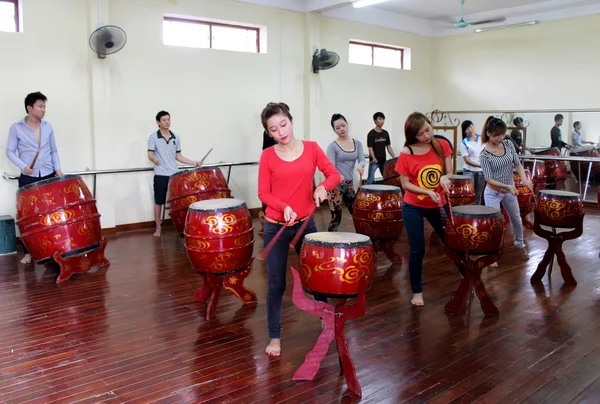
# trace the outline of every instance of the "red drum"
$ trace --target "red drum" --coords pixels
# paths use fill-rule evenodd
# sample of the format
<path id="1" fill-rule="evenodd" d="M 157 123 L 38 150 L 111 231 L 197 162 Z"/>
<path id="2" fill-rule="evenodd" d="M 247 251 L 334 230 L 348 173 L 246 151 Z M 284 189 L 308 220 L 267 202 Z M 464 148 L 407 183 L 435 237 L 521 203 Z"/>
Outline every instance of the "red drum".
<path id="1" fill-rule="evenodd" d="M 587 157 L 600 158 L 600 150 L 591 146 L 587 147 L 582 147 L 571 150 L 570 156 Z M 581 179 L 584 183 L 587 179 L 587 176 L 590 163 L 582 162 L 575 162 L 571 162 L 571 169 L 573 173 L 578 179 L 580 174 L 581 175 Z M 596 182 L 600 181 L 600 163 L 592 163 L 592 168 L 590 174 L 590 182 Z M 580 172 L 580 166 L 581 168 L 581 174 Z"/>
<path id="2" fill-rule="evenodd" d="M 547 177 L 545 163 L 538 160 L 533 168 L 533 161 L 528 161 L 524 163 L 524 167 L 529 170 L 532 174 L 532 180 L 534 188 L 534 192 L 536 196 L 540 189 L 545 189 Z"/>
<path id="3" fill-rule="evenodd" d="M 387 160 L 384 165 L 383 182 L 387 185 L 396 186 L 401 188 L 401 175 L 395 170 L 398 162 L 398 158 L 397 157 L 390 160 Z"/>
<path id="4" fill-rule="evenodd" d="M 553 184 L 558 183 L 557 186 L 564 186 L 564 182 L 567 177 L 567 170 L 566 161 L 550 160 L 545 160 L 546 173 L 547 179 L 547 184 Z M 540 155 L 561 156 L 561 151 L 557 148 L 553 148 L 540 152 L 534 153 Z"/>
<path id="5" fill-rule="evenodd" d="M 300 255 L 300 268 L 302 284 L 305 291 L 312 294 L 317 293 L 336 298 L 348 298 L 357 296 L 360 278 L 367 277 L 367 291 L 370 287 L 375 273 L 375 258 L 373 245 L 369 237 L 360 234 L 339 232 L 320 232 L 305 235 Z"/>
<path id="6" fill-rule="evenodd" d="M 362 185 L 358 191 L 353 206 L 353 219 L 355 228 L 358 233 L 368 236 L 374 239 L 394 239 L 399 238 L 403 227 L 402 208 L 402 197 L 400 187 L 385 185 Z"/>
<path id="7" fill-rule="evenodd" d="M 199 272 L 206 272 L 223 275 L 237 272 L 246 268 L 249 264 L 252 257 L 254 239 L 252 219 L 249 211 L 244 201 L 232 198 L 206 200 L 194 203 L 189 206 L 185 224 L 185 246 L 190 260 L 195 270 Z"/>
<path id="8" fill-rule="evenodd" d="M 523 185 L 522 180 L 520 176 L 517 171 L 513 169 L 513 175 L 514 185 L 517 189 L 518 193 L 517 197 L 519 206 L 523 214 L 528 214 L 532 210 L 531 204 L 533 196 L 533 191 Z M 525 169 L 525 174 L 527 179 L 531 182 L 532 178 L 530 171 L 527 169 Z"/>
<path id="9" fill-rule="evenodd" d="M 188 207 L 193 203 L 198 201 L 210 199 L 227 198 L 231 198 L 231 192 L 221 171 L 217 168 L 196 168 L 174 174 L 170 177 L 168 189 L 169 197 L 167 201 L 170 206 L 170 213 L 175 229 L 179 234 L 183 234 Z"/>
<path id="10" fill-rule="evenodd" d="M 17 224 L 21 233 L 21 238 L 34 260 L 39 264 L 44 264 L 52 261 L 52 256 L 57 250 L 63 258 L 85 253 L 101 246 L 101 234 L 100 215 L 97 210 L 96 202 L 82 178 L 77 175 L 65 175 L 37 182 L 20 188 L 17 192 Z"/>
<path id="11" fill-rule="evenodd" d="M 448 194 L 451 206 L 470 205 L 474 204 L 475 200 L 475 189 L 473 180 L 471 177 L 464 175 L 454 175 L 454 179 L 451 184 L 450 191 Z"/>
<path id="12" fill-rule="evenodd" d="M 558 228 L 575 228 L 580 225 L 583 218 L 583 204 L 580 195 L 576 193 L 559 190 L 541 190 L 538 195 L 535 210 L 537 214 L 536 217 L 542 225 Z"/>
<path id="13" fill-rule="evenodd" d="M 504 229 L 502 216 L 499 209 L 486 206 L 472 205 L 462 206 L 452 207 L 452 212 L 453 220 L 448 220 L 446 227 L 445 245 L 452 250 L 456 252 L 463 253 L 468 250 L 469 255 L 489 255 L 498 252 L 502 246 Z"/>

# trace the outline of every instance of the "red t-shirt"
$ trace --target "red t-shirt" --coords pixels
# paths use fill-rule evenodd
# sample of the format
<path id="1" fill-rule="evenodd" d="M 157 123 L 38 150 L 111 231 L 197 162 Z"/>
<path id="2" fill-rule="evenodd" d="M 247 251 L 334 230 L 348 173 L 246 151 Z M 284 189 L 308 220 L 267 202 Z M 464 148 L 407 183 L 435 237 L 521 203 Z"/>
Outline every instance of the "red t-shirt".
<path id="1" fill-rule="evenodd" d="M 439 158 L 432 147 L 430 151 L 423 155 L 414 155 L 401 152 L 397 162 L 396 171 L 403 176 L 409 177 L 409 182 L 421 188 L 437 192 L 440 194 L 442 206 L 446 204 L 446 199 L 441 187 L 439 187 L 440 179 L 443 174 L 443 168 Z M 423 194 L 418 194 L 405 190 L 403 199 L 407 204 L 427 208 L 435 208 L 440 206 L 428 196 Z M 441 146 L 444 157 L 450 156 L 452 152 L 447 142 L 437 142 Z"/>
<path id="2" fill-rule="evenodd" d="M 283 211 L 289 205 L 296 213 L 298 218 L 303 218 L 307 216 L 314 202 L 313 195 L 313 179 L 317 168 L 325 175 L 326 180 L 318 185 L 323 185 L 327 191 L 331 191 L 340 183 L 341 177 L 339 173 L 323 151 L 315 141 L 303 141 L 304 149 L 300 157 L 293 161 L 289 162 L 283 160 L 277 155 L 274 147 L 267 148 L 262 152 L 259 164 L 258 197 L 267 207 L 265 214 L 270 218 L 280 221 L 284 221 Z"/>

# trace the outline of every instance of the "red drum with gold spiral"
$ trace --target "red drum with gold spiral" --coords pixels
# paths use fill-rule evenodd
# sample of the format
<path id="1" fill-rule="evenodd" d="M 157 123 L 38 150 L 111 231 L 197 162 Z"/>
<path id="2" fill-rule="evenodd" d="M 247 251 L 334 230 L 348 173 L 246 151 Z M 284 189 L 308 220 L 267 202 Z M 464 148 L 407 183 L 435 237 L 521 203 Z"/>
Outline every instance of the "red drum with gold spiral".
<path id="1" fill-rule="evenodd" d="M 396 170 L 397 163 L 398 161 L 398 157 L 388 160 L 384 163 L 383 183 L 387 185 L 396 186 L 402 188 L 401 183 L 401 176 Z"/>
<path id="2" fill-rule="evenodd" d="M 526 161 L 523 166 L 530 171 L 532 175 L 532 179 L 534 190 L 533 190 L 536 196 L 540 189 L 545 189 L 547 177 L 545 164 L 543 161 L 537 160 L 535 163 L 535 168 L 533 165 L 533 161 Z"/>
<path id="3" fill-rule="evenodd" d="M 471 255 L 491 255 L 501 250 L 504 230 L 502 216 L 499 209 L 486 206 L 472 205 L 461 206 L 452 207 L 452 220 L 448 220 L 446 227 L 445 245 L 452 250 L 456 252 L 463 253 L 467 251 Z"/>
<path id="4" fill-rule="evenodd" d="M 464 175 L 454 175 L 448 196 L 449 197 L 451 206 L 471 205 L 474 204 L 476 195 L 475 192 L 474 181 L 470 176 Z"/>
<path id="5" fill-rule="evenodd" d="M 529 187 L 524 186 L 521 178 L 517 171 L 513 169 L 513 175 L 514 185 L 518 192 L 517 198 L 519 206 L 521 210 L 521 215 L 526 215 L 532 211 L 532 205 L 533 191 L 528 188 Z M 532 177 L 530 172 L 528 169 L 524 169 L 527 180 L 532 181 Z"/>
<path id="6" fill-rule="evenodd" d="M 373 245 L 369 237 L 355 233 L 333 232 L 319 232 L 305 235 L 300 255 L 300 271 L 303 288 L 309 293 L 313 294 L 318 293 L 329 297 L 342 298 L 357 297 L 359 282 L 363 277 L 367 278 L 367 290 L 370 288 L 375 271 L 375 258 Z"/>
<path id="7" fill-rule="evenodd" d="M 353 219 L 356 232 L 370 237 L 374 239 L 394 239 L 400 237 L 403 226 L 401 188 L 394 186 L 393 185 L 364 185 L 359 188 L 353 206 Z"/>
<path id="8" fill-rule="evenodd" d="M 538 195 L 535 210 L 537 214 L 535 220 L 539 219 L 539 224 L 557 228 L 574 228 L 578 227 L 583 219 L 583 205 L 582 200 L 579 194 L 571 192 L 559 190 L 541 190 Z"/>

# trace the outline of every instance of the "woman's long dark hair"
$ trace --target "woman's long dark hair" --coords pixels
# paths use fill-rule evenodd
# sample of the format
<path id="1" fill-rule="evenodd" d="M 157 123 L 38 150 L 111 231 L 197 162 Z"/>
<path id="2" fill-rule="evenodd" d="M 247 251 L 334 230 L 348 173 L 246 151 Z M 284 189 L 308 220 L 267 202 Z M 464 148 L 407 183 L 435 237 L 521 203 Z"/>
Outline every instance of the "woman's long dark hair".
<path id="1" fill-rule="evenodd" d="M 422 127 L 427 123 L 431 126 L 431 121 L 423 114 L 419 112 L 415 112 L 407 117 L 404 128 L 406 141 L 405 142 L 405 146 L 409 146 L 418 142 L 417 136 Z M 441 146 L 435 137 L 432 136 L 431 144 L 435 153 L 440 161 L 442 168 L 442 170 L 445 174 L 445 158 L 443 154 Z"/>
<path id="2" fill-rule="evenodd" d="M 489 136 L 502 133 L 506 133 L 507 129 L 506 123 L 502 120 L 493 116 L 489 116 L 486 120 L 483 128 L 482 135 L 482 143 L 487 143 L 489 140 Z"/>
<path id="3" fill-rule="evenodd" d="M 466 120 L 462 122 L 461 127 L 462 131 L 462 135 L 463 141 L 467 136 L 466 130 L 472 125 L 473 125 L 473 122 L 469 120 Z"/>

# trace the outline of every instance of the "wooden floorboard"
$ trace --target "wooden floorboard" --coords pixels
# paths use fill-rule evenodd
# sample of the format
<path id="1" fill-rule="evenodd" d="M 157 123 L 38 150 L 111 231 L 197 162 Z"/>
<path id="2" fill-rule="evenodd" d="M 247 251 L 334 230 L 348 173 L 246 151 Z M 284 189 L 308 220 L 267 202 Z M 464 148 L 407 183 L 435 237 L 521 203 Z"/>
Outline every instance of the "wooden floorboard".
<path id="1" fill-rule="evenodd" d="M 291 275 L 283 304 L 282 358 L 269 358 L 263 354 L 266 343 L 266 264 L 258 260 L 246 285 L 257 293 L 259 305 L 246 307 L 232 294 L 224 290 L 214 318 L 206 321 L 206 304 L 193 302 L 193 294 L 203 281 L 190 267 L 181 239 L 168 227 L 161 238 L 154 238 L 150 229 L 109 236 L 107 255 L 112 265 L 106 270 L 79 275 L 57 286 L 55 270 L 40 266 L 22 266 L 14 255 L 0 258 L 0 403 L 47 403 L 58 402 L 105 403 L 146 402 L 171 403 L 435 403 L 600 403 L 600 241 L 600 210 L 588 210 L 583 237 L 563 245 L 578 283 L 575 287 L 564 286 L 558 267 L 540 286 L 528 283 L 546 248 L 546 241 L 526 230 L 531 260 L 521 261 L 508 234 L 499 267 L 486 269 L 483 279 L 501 314 L 487 319 L 475 299 L 470 327 L 464 328 L 461 316 L 444 313 L 444 306 L 461 279 L 453 263 L 445 257 L 438 237 L 427 227 L 427 253 L 424 263 L 425 308 L 413 308 L 407 271 L 408 247 L 405 233 L 395 248 L 404 261 L 395 265 L 379 254 L 376 278 L 368 293 L 366 315 L 346 324 L 346 336 L 363 394 L 362 400 L 348 392 L 333 343 L 313 381 L 296 382 L 291 379 L 320 334 L 319 319 L 296 308 L 291 301 Z M 318 228 L 327 229 L 328 211 L 317 211 Z M 351 217 L 345 212 L 341 230 L 352 231 Z M 256 234 L 255 254 L 263 248 L 262 238 Z M 297 267 L 298 259 L 290 250 L 289 264 Z"/>

